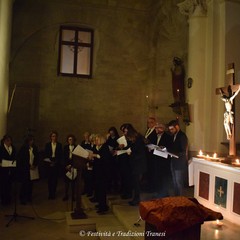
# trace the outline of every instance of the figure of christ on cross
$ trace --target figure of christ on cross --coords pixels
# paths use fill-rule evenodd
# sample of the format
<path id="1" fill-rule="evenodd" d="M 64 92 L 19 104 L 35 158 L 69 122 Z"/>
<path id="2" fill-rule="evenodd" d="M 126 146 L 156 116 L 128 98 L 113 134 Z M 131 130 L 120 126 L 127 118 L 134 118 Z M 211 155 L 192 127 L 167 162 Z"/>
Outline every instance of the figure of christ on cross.
<path id="1" fill-rule="evenodd" d="M 234 112 L 232 111 L 233 101 L 235 97 L 236 97 L 240 90 L 240 85 L 238 85 L 238 89 L 233 93 L 233 92 L 230 85 L 228 87 L 228 96 L 224 94 L 224 92 L 222 88 L 220 88 L 221 94 L 221 98 L 225 103 L 224 121 L 224 125 L 228 141 L 229 139 L 230 141 L 232 134 L 232 129 L 234 122 Z M 233 87 L 237 87 L 236 85 Z"/>
<path id="2" fill-rule="evenodd" d="M 234 106 L 234 98 L 236 97 L 240 90 L 240 84 L 235 84 L 234 73 L 234 63 L 232 63 L 228 65 L 227 75 L 228 85 L 227 87 L 218 88 L 216 89 L 216 93 L 217 95 L 221 94 L 221 99 L 225 102 L 224 123 L 225 133 L 226 131 L 227 138 L 229 141 L 229 156 L 236 156 L 236 152 L 235 133 L 234 112 L 235 111 Z"/>

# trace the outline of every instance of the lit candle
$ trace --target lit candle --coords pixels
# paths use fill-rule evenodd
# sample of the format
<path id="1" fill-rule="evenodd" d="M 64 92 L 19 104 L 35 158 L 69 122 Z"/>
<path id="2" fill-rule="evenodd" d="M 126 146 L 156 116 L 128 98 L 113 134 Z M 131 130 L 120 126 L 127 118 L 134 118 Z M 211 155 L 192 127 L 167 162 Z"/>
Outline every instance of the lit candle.
<path id="1" fill-rule="evenodd" d="M 215 152 L 213 155 L 213 158 L 217 159 L 215 158 L 217 158 L 217 154 Z"/>
<path id="2" fill-rule="evenodd" d="M 224 223 L 220 222 L 217 218 L 216 222 L 216 226 L 219 228 L 221 228 L 223 224 Z"/>
<path id="3" fill-rule="evenodd" d="M 239 159 L 237 159 L 233 162 L 232 163 L 233 165 L 237 165 L 240 166 L 240 162 Z"/>
<path id="4" fill-rule="evenodd" d="M 200 150 L 197 156 L 202 157 L 203 157 L 203 153 L 202 150 Z"/>
<path id="5" fill-rule="evenodd" d="M 177 93 L 178 101 L 180 101 L 180 93 L 179 95 L 180 89 L 177 89 Z"/>
<path id="6" fill-rule="evenodd" d="M 206 158 L 210 158 L 208 154 L 207 153 Z"/>

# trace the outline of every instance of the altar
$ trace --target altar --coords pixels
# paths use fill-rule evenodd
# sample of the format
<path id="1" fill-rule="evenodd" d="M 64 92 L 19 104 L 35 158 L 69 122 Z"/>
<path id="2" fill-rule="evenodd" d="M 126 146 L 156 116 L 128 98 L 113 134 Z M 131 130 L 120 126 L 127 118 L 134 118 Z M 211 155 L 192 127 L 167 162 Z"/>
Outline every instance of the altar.
<path id="1" fill-rule="evenodd" d="M 236 224 L 240 225 L 240 164 L 231 165 L 220 162 L 210 160 L 201 158 L 193 157 L 191 162 L 189 166 L 189 185 L 194 185 L 194 196 L 202 205 L 215 211 L 221 212 L 225 219 Z"/>

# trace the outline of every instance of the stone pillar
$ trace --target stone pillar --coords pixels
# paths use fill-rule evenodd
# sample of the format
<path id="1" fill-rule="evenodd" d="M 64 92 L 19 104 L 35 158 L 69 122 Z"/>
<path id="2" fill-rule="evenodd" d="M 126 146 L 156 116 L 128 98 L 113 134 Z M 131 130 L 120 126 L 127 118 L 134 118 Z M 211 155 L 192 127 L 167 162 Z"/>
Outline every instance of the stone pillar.
<path id="1" fill-rule="evenodd" d="M 206 17 L 206 7 L 203 1 L 186 0 L 178 5 L 181 13 L 189 16 L 189 36 L 188 59 L 188 69 L 187 78 L 192 78 L 193 80 L 192 87 L 187 89 L 186 90 L 186 99 L 189 104 L 190 108 L 190 117 L 191 121 L 190 125 L 186 129 L 186 133 L 189 139 L 190 146 L 189 147 L 190 151 L 197 151 L 204 148 L 205 143 L 204 139 L 206 134 L 205 129 L 206 120 L 205 115 L 208 110 L 208 106 L 205 104 L 206 92 L 205 94 L 206 82 Z"/>
<path id="2" fill-rule="evenodd" d="M 9 78 L 9 63 L 10 51 L 11 31 L 12 9 L 13 0 L 0 0 L 0 55 L 0 138 L 6 133 L 7 125 L 8 98 Z"/>

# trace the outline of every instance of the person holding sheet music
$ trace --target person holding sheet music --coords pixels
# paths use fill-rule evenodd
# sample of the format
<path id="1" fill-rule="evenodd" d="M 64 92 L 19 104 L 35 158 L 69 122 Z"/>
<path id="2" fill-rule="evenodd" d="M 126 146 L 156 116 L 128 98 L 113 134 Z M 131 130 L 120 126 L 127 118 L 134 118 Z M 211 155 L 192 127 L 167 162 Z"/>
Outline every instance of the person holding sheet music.
<path id="1" fill-rule="evenodd" d="M 127 152 L 117 156 L 119 167 L 120 178 L 121 190 L 121 198 L 124 199 L 128 199 L 132 198 L 132 175 L 130 163 L 130 158 Z M 121 130 L 125 139 L 125 143 L 119 144 L 118 148 L 122 150 L 126 150 L 130 148 L 129 144 L 131 143 L 127 141 L 125 135 L 126 137 L 128 130 L 128 126 L 131 124 L 125 123 L 120 126 L 120 130 Z"/>
<path id="2" fill-rule="evenodd" d="M 1 204 L 3 205 L 7 205 L 11 203 L 12 194 L 12 183 L 14 180 L 16 171 L 15 167 L 7 167 L 7 165 L 11 164 L 16 166 L 16 150 L 14 146 L 12 144 L 12 140 L 11 136 L 7 135 L 4 135 L 1 141 L 0 150 L 0 160 L 1 164 L 0 173 L 0 182 L 1 200 Z"/>
<path id="3" fill-rule="evenodd" d="M 60 164 L 60 163 L 62 159 L 63 152 L 62 151 L 62 144 L 57 141 L 58 135 L 57 131 L 52 131 L 50 134 L 50 142 L 46 143 L 45 148 L 45 158 L 47 165 L 48 185 L 48 192 L 49 194 L 48 199 L 53 200 L 56 198 L 56 194 L 58 179 Z"/>
<path id="4" fill-rule="evenodd" d="M 153 155 L 154 159 L 154 173 L 153 171 L 154 179 L 154 184 L 155 196 L 153 197 L 159 198 L 166 197 L 169 195 L 168 191 L 169 187 L 169 183 L 171 174 L 170 169 L 170 157 L 166 158 L 168 159 L 155 155 Z M 156 123 L 155 128 L 155 129 L 157 136 L 157 143 L 156 145 L 163 148 L 169 148 L 171 140 L 171 136 L 166 132 L 166 127 L 165 125 L 160 123 Z"/>
<path id="5" fill-rule="evenodd" d="M 67 137 L 66 142 L 67 143 L 64 147 L 63 154 L 64 152 L 64 166 L 65 174 L 64 178 L 65 184 L 65 194 L 63 198 L 63 201 L 67 201 L 68 199 L 68 195 L 70 183 L 72 188 L 72 193 L 73 201 L 75 200 L 74 195 L 75 197 L 75 190 L 74 192 L 75 186 L 75 179 L 70 179 L 74 177 L 75 176 L 71 176 L 73 174 L 74 174 L 73 166 L 73 162 L 72 157 L 73 157 L 72 153 L 74 149 L 76 146 L 76 139 L 74 135 L 73 134 L 69 134 Z M 70 178 L 66 176 L 67 173 L 71 173 L 71 174 L 70 177 Z"/>
<path id="6" fill-rule="evenodd" d="M 127 130 L 126 137 L 130 144 L 131 153 L 130 154 L 130 163 L 132 174 L 133 197 L 133 198 L 130 202 L 129 200 L 129 205 L 134 206 L 138 205 L 140 201 L 140 183 L 142 176 L 142 175 L 146 170 L 146 153 L 144 137 L 136 131 L 134 127 L 130 124 L 124 128 L 124 131 Z"/>
<path id="7" fill-rule="evenodd" d="M 39 154 L 37 146 L 34 143 L 34 138 L 32 135 L 28 135 L 25 140 L 23 145 L 20 149 L 18 155 L 17 168 L 19 181 L 21 182 L 20 197 L 19 195 L 20 201 L 20 203 L 24 205 L 28 202 L 32 202 L 32 192 L 33 182 L 30 173 L 31 170 L 36 171 L 38 171 L 37 166 L 38 166 L 39 158 Z"/>
<path id="8" fill-rule="evenodd" d="M 96 136 L 95 144 L 96 144 L 93 149 L 93 153 L 89 153 L 89 158 L 94 160 L 94 166 L 95 194 L 96 199 L 98 203 L 99 204 L 95 207 L 98 208 L 97 213 L 99 214 L 103 214 L 108 211 L 109 208 L 107 204 L 106 198 L 107 194 L 108 166 L 109 158 L 111 157 L 109 149 L 107 143 L 106 145 L 106 140 L 103 136 L 99 135 Z"/>
<path id="9" fill-rule="evenodd" d="M 144 177 L 145 179 L 145 185 L 147 185 L 143 187 L 145 187 L 147 192 L 154 192 L 154 183 L 155 185 L 154 179 L 154 175 L 152 174 L 154 171 L 154 161 L 153 152 L 146 149 L 147 161 L 147 170 Z M 155 144 L 156 146 L 157 136 L 155 129 L 156 121 L 155 117 L 149 117 L 147 121 L 147 129 L 145 135 L 145 140 L 147 144 Z"/>
<path id="10" fill-rule="evenodd" d="M 108 191 L 109 193 L 114 192 L 116 193 L 118 191 L 119 187 L 119 175 L 117 158 L 116 151 L 118 147 L 118 144 L 117 140 L 119 137 L 119 135 L 117 129 L 114 127 L 110 127 L 108 131 L 106 143 L 108 146 L 111 154 L 111 158 L 109 160 L 109 172 Z"/>
<path id="11" fill-rule="evenodd" d="M 171 157 L 171 170 L 174 189 L 174 195 L 177 196 L 183 195 L 184 185 L 184 181 L 185 177 L 184 175 L 186 171 L 185 170 L 187 166 L 187 159 L 188 143 L 188 139 L 186 135 L 183 131 L 181 131 L 179 124 L 177 120 L 173 120 L 169 122 L 168 127 L 170 133 L 171 133 L 172 137 L 170 146 L 168 150 L 170 152 L 175 154 L 179 157 L 177 158 Z"/>
<path id="12" fill-rule="evenodd" d="M 86 163 L 86 167 L 83 171 L 84 187 L 84 190 L 82 194 L 87 194 L 87 197 L 92 197 L 92 196 L 94 192 L 94 181 L 93 164 L 93 160 L 92 162 L 91 160 Z M 82 147 L 87 150 L 92 151 L 93 151 L 93 147 L 94 149 L 96 135 L 94 134 L 90 134 L 89 132 L 85 132 L 84 135 L 84 139 L 81 144 Z M 93 198 L 94 200 L 94 197 Z"/>
<path id="13" fill-rule="evenodd" d="M 81 142 L 81 146 L 85 149 L 91 150 L 92 148 L 92 144 L 90 138 L 91 134 L 89 132 L 85 132 L 83 135 L 84 140 Z"/>

